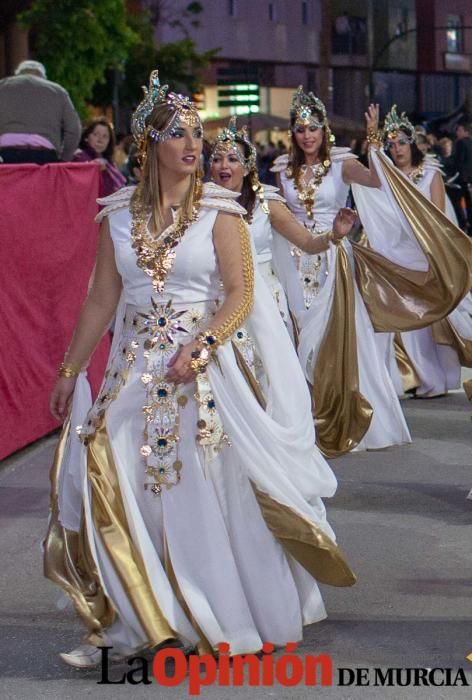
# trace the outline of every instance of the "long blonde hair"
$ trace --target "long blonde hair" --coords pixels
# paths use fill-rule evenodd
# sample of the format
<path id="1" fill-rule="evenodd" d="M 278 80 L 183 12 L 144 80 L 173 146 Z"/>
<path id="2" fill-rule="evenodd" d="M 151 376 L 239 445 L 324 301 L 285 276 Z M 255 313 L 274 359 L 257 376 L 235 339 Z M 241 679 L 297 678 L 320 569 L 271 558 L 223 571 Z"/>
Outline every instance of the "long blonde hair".
<path id="1" fill-rule="evenodd" d="M 151 226 L 157 232 L 161 232 L 164 225 L 161 200 L 161 188 L 159 174 L 159 161 L 155 142 L 147 136 L 144 162 L 142 167 L 143 175 L 132 198 L 132 205 L 138 204 L 151 212 Z M 174 114 L 174 110 L 166 103 L 162 103 L 155 106 L 146 125 L 153 127 L 157 131 L 163 130 Z M 190 219 L 192 215 L 197 178 L 196 173 L 192 173 L 190 183 L 181 208 L 181 214 L 186 218 Z"/>

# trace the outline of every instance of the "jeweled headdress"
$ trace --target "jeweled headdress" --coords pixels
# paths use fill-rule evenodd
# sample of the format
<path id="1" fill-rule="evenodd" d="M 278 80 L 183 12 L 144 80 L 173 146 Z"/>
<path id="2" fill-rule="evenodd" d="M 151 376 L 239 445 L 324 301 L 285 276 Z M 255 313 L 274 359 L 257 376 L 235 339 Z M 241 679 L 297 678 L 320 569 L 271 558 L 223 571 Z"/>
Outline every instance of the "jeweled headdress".
<path id="1" fill-rule="evenodd" d="M 313 125 L 319 128 L 328 127 L 328 122 L 326 109 L 324 103 L 311 92 L 305 93 L 301 84 L 293 95 L 289 115 L 295 126 L 308 126 Z M 321 115 L 321 122 L 317 117 Z"/>
<path id="2" fill-rule="evenodd" d="M 403 131 L 413 143 L 415 140 L 415 130 L 413 125 L 409 120 L 404 112 L 398 115 L 397 110 L 397 106 L 393 105 L 391 109 L 387 114 L 385 118 L 382 132 L 384 141 L 388 139 L 395 138 L 397 137 L 399 131 Z"/>
<path id="3" fill-rule="evenodd" d="M 168 85 L 161 85 L 158 75 L 158 70 L 153 70 L 150 75 L 149 88 L 143 87 L 144 97 L 132 116 L 131 125 L 131 131 L 135 140 L 141 158 L 145 156 L 146 144 L 148 137 L 157 142 L 161 142 L 173 137 L 177 129 L 183 124 L 193 127 L 202 127 L 201 120 L 195 105 L 188 97 L 172 92 L 168 93 Z M 148 125 L 147 120 L 157 104 L 167 104 L 173 112 L 169 121 L 163 129 L 159 131 Z"/>
<path id="4" fill-rule="evenodd" d="M 251 143 L 246 126 L 244 126 L 238 131 L 236 125 L 237 117 L 231 117 L 227 127 L 217 136 L 210 157 L 210 165 L 217 153 L 227 153 L 232 152 L 238 159 L 241 164 L 250 171 L 256 169 L 257 153 L 255 146 Z M 249 155 L 247 159 L 238 147 L 238 140 L 243 143 L 248 147 Z"/>

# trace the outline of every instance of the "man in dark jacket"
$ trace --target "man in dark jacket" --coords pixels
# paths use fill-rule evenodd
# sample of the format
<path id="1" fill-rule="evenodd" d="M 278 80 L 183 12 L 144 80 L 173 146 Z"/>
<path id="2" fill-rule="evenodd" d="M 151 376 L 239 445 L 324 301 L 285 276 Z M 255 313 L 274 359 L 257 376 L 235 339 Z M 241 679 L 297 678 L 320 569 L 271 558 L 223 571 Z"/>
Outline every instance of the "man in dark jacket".
<path id="1" fill-rule="evenodd" d="M 454 167 L 459 174 L 457 182 L 461 189 L 461 196 L 464 200 L 467 211 L 466 214 L 462 211 L 459 220 L 460 227 L 472 236 L 472 200 L 470 190 L 472 183 L 472 124 L 462 119 L 456 127 L 456 142 L 453 154 Z"/>
<path id="2" fill-rule="evenodd" d="M 42 164 L 61 160 L 70 161 L 79 142 L 81 130 L 80 120 L 67 92 L 62 86 L 47 80 L 45 67 L 37 61 L 23 61 L 17 68 L 14 76 L 8 77 L 0 81 L 0 163 L 35 163 Z"/>

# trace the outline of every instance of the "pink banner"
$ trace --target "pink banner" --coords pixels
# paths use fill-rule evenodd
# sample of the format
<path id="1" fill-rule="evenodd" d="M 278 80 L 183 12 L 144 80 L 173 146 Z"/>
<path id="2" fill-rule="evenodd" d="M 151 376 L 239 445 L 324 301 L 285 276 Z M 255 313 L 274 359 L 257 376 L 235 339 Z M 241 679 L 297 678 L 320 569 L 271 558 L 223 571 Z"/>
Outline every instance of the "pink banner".
<path id="1" fill-rule="evenodd" d="M 82 303 L 85 297 L 96 254 L 98 227 L 94 222 L 99 184 L 99 171 L 95 164 L 62 163 L 39 166 L 34 164 L 20 165 L 0 165 L 0 189 L 2 196 L 0 223 L 0 459 L 41 437 L 58 427 L 48 410 L 49 395 L 55 380 L 56 372 L 68 345 Z M 95 353 L 89 373 L 95 389 L 100 382 L 110 344 L 106 337 Z"/>

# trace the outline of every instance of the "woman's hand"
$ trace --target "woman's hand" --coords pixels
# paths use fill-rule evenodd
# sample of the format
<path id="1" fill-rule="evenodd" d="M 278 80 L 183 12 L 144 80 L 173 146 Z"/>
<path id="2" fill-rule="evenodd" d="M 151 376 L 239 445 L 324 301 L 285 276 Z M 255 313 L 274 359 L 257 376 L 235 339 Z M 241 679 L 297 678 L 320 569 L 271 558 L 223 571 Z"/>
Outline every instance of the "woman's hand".
<path id="1" fill-rule="evenodd" d="M 179 348 L 169 361 L 166 375 L 166 379 L 171 382 L 177 384 L 185 384 L 193 382 L 195 379 L 196 375 L 195 371 L 191 369 L 190 364 L 192 357 L 192 352 L 198 349 L 198 346 L 195 340 L 185 345 L 179 347 Z"/>
<path id="2" fill-rule="evenodd" d="M 67 416 L 69 411 L 77 377 L 58 377 L 50 398 L 49 409 L 53 416 L 59 421 L 64 422 Z"/>
<path id="3" fill-rule="evenodd" d="M 366 126 L 368 132 L 371 131 L 377 132 L 379 127 L 379 104 L 370 104 L 368 108 L 367 112 L 365 112 Z"/>
<path id="4" fill-rule="evenodd" d="M 338 212 L 333 223 L 333 240 L 340 240 L 349 233 L 356 220 L 356 212 L 348 208 L 341 208 Z"/>
<path id="5" fill-rule="evenodd" d="M 96 158 L 95 161 L 99 166 L 101 171 L 102 171 L 106 170 L 107 166 L 107 161 L 105 158 L 99 157 L 100 158 Z"/>

